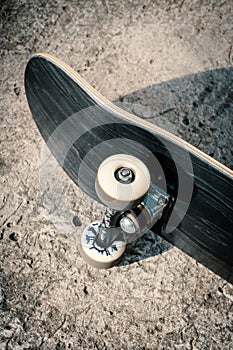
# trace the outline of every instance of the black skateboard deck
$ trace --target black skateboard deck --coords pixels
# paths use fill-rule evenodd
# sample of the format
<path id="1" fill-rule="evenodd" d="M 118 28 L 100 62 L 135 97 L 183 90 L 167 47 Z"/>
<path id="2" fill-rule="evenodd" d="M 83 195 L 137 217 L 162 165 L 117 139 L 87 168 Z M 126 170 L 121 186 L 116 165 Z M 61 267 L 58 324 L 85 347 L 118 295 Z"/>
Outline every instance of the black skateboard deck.
<path id="1" fill-rule="evenodd" d="M 233 283 L 233 171 L 181 139 L 158 127 L 122 110 L 104 98 L 87 83 L 71 68 L 59 60 L 49 55 L 39 54 L 32 57 L 27 66 L 25 76 L 25 86 L 27 98 L 32 115 L 40 132 L 52 153 L 69 177 L 86 193 L 95 200 L 100 201 L 95 188 L 96 176 L 99 166 L 106 158 L 115 154 L 127 154 L 137 157 L 148 167 L 152 183 L 167 192 L 172 198 L 169 208 L 159 221 L 150 229 L 228 281 Z"/>

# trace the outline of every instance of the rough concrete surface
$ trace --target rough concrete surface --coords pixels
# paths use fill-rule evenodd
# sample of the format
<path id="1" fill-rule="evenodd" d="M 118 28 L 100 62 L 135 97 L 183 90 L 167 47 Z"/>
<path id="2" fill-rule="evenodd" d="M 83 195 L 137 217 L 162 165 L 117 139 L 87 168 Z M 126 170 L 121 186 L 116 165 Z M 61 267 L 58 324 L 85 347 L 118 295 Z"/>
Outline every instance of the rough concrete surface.
<path id="1" fill-rule="evenodd" d="M 25 64 L 34 52 L 47 52 L 59 57 L 69 64 L 105 96 L 111 100 L 118 100 L 136 113 L 172 131 L 232 168 L 232 103 L 233 79 L 232 75 L 233 55 L 233 1 L 147 1 L 98 0 L 94 1 L 63 1 L 1 0 L 1 102 L 0 131 L 1 143 L 0 166 L 1 175 L 0 218 L 1 222 L 0 241 L 1 262 L 0 269 L 0 349 L 18 350 L 29 349 L 151 349 L 233 349 L 233 289 L 231 285 L 178 250 L 150 234 L 128 246 L 125 257 L 120 265 L 106 271 L 91 268 L 81 259 L 76 242 L 62 233 L 46 213 L 39 183 L 40 154 L 43 142 L 30 115 L 26 101 L 23 83 Z M 64 193 L 72 210 L 83 223 L 77 232 L 86 224 L 102 216 L 103 208 L 92 201 L 74 186 L 64 174 L 63 179 Z"/>

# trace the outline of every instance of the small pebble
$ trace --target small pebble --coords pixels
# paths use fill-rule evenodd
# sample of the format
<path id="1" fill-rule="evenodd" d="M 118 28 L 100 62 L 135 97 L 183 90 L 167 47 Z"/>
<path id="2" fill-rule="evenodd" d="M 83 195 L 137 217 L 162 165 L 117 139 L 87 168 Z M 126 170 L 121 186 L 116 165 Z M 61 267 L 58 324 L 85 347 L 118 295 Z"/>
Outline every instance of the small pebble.
<path id="1" fill-rule="evenodd" d="M 21 89 L 19 87 L 15 86 L 14 89 L 15 94 L 16 94 L 18 97 L 21 91 Z"/>
<path id="2" fill-rule="evenodd" d="M 82 224 L 82 223 L 78 216 L 74 216 L 73 218 L 73 222 L 74 226 L 81 226 Z"/>
<path id="3" fill-rule="evenodd" d="M 11 240 L 16 242 L 17 240 L 18 242 L 17 234 L 16 236 L 15 232 L 12 232 L 9 236 L 9 237 Z"/>

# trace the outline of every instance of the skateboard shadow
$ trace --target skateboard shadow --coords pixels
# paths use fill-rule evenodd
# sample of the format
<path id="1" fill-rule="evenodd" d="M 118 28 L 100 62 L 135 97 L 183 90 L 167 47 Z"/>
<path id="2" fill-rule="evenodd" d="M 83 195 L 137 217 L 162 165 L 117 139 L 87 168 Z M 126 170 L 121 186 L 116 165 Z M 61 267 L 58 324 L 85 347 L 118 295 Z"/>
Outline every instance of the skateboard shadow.
<path id="1" fill-rule="evenodd" d="M 226 67 L 219 69 L 201 72 L 150 86 L 132 93 L 121 98 L 116 104 L 130 112 L 161 127 L 185 140 L 233 170 L 233 126 L 232 122 L 233 108 L 233 67 Z M 152 232 L 148 232 L 138 240 L 128 245 L 125 256 L 120 265 L 126 265 L 143 260 L 149 257 L 161 254 L 172 248 L 173 246 Z"/>
<path id="2" fill-rule="evenodd" d="M 163 238 L 157 235 L 151 231 L 149 231 L 140 238 L 137 240 L 127 245 L 125 253 L 123 258 L 119 264 L 119 266 L 123 266 L 131 264 L 148 258 L 154 256 L 159 255 L 169 250 L 173 247 L 170 243 L 166 242 Z"/>

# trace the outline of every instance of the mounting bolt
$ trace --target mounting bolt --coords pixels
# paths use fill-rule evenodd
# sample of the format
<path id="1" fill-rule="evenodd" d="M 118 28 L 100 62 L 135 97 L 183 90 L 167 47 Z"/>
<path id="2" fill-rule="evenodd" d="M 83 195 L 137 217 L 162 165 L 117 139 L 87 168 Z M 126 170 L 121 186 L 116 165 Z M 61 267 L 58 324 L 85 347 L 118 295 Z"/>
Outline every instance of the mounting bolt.
<path id="1" fill-rule="evenodd" d="M 162 206 L 166 203 L 166 199 L 164 197 L 160 196 L 158 200 L 158 204 L 161 206 Z"/>

